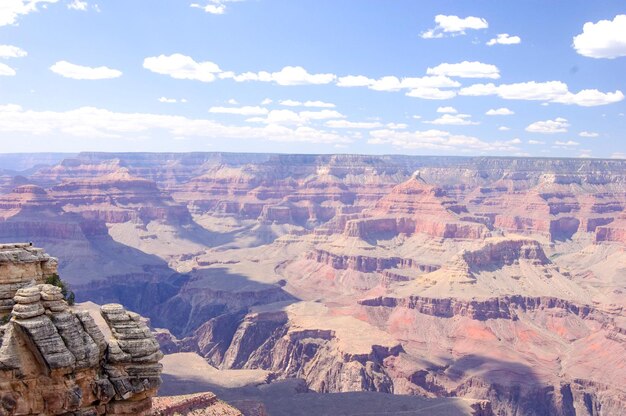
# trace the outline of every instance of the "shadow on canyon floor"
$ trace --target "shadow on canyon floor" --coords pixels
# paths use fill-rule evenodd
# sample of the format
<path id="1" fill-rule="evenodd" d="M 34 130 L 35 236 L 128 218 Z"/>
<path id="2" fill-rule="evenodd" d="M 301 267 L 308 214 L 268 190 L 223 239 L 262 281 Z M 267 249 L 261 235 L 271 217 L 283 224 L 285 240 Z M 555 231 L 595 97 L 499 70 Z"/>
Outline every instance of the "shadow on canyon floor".
<path id="1" fill-rule="evenodd" d="M 266 385 L 249 385 L 241 387 L 227 388 L 206 381 L 190 380 L 169 375 L 163 375 L 164 383 L 159 393 L 161 395 L 186 394 L 207 391 L 211 391 L 217 394 L 219 398 L 236 406 L 243 402 L 262 402 L 271 416 L 366 416 L 383 415 L 412 416 L 421 415 L 444 416 L 456 416 L 470 414 L 470 404 L 463 399 L 455 398 L 438 398 L 434 399 L 417 396 L 399 395 L 371 392 L 326 393 L 322 394 L 308 391 L 303 381 L 294 379 L 281 381 Z"/>

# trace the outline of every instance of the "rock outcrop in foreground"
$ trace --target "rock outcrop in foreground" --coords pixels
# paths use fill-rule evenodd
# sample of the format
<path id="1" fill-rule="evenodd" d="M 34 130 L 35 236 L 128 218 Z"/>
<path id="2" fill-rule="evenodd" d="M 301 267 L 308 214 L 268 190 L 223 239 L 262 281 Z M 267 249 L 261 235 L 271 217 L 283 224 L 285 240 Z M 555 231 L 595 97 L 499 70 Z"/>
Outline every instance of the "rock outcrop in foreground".
<path id="1" fill-rule="evenodd" d="M 18 289 L 38 283 L 43 283 L 45 279 L 57 273 L 57 260 L 46 254 L 43 249 L 33 247 L 29 242 L 25 244 L 0 244 L 0 315 L 4 315 L 10 312 L 13 307 L 14 303 L 13 299 Z"/>
<path id="2" fill-rule="evenodd" d="M 60 288 L 45 283 L 19 288 L 13 298 L 14 303 L 6 324 L 0 328 L 0 415 L 71 415 L 75 416 L 118 415 L 145 415 L 151 413 L 152 399 L 161 383 L 161 354 L 158 344 L 139 315 L 125 310 L 120 304 L 102 305 L 100 312 L 111 334 L 104 335 L 89 312 L 72 310 L 63 298 Z M 6 252 L 13 250 L 13 268 L 4 267 L 5 274 L 0 275 L 0 285 L 17 280 L 16 276 L 37 278 L 42 270 L 32 266 L 29 255 L 35 253 L 46 259 L 42 250 L 14 245 L 0 252 L 5 257 L 12 257 Z M 19 258 L 26 258 L 21 264 Z"/>

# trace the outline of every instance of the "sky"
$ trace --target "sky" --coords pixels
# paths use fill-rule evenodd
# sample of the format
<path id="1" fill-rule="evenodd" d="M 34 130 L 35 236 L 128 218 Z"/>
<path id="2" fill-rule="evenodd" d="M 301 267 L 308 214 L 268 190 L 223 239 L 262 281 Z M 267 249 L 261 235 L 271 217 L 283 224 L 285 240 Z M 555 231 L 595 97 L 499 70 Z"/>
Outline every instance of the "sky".
<path id="1" fill-rule="evenodd" d="M 458 1 L 435 0 L 0 0 L 0 152 L 159 151 L 223 151 L 246 152 L 393 154 L 626 158 L 626 3 L 622 0 L 509 0 Z"/>

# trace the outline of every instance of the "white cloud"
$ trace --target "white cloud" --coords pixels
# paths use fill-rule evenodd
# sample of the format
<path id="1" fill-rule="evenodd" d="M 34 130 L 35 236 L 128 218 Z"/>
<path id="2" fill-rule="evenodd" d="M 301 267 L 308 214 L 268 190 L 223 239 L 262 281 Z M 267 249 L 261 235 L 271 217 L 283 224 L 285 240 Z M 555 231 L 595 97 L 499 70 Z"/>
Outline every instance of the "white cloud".
<path id="1" fill-rule="evenodd" d="M 50 70 L 66 78 L 70 78 L 80 80 L 96 80 L 117 78 L 121 76 L 122 72 L 118 70 L 109 68 L 105 66 L 95 67 L 91 67 L 74 64 L 66 61 L 58 61 L 50 67 Z"/>
<path id="2" fill-rule="evenodd" d="M 468 119 L 472 117 L 467 114 L 443 114 L 440 118 L 430 121 L 424 121 L 424 123 L 439 125 L 476 125 L 480 123 L 474 122 Z"/>
<path id="3" fill-rule="evenodd" d="M 502 126 L 498 127 L 498 130 L 501 131 L 509 131 L 510 129 L 509 127 L 505 126 Z"/>
<path id="4" fill-rule="evenodd" d="M 337 81 L 337 86 L 342 87 L 369 87 L 373 80 L 365 76 L 359 75 L 356 76 L 350 75 L 342 77 L 339 77 Z"/>
<path id="5" fill-rule="evenodd" d="M 197 62 L 191 57 L 177 53 L 168 56 L 162 55 L 155 57 L 149 57 L 144 59 L 143 66 L 144 68 L 156 73 L 169 76 L 176 79 L 182 79 L 197 80 L 203 82 L 213 82 L 216 78 L 216 74 L 222 72 L 218 65 L 209 61 Z"/>
<path id="6" fill-rule="evenodd" d="M 273 103 L 273 100 L 269 98 L 265 98 L 261 103 L 261 105 L 269 105 Z"/>
<path id="7" fill-rule="evenodd" d="M 0 3 L 0 26 L 12 25 L 16 23 L 19 16 L 28 14 L 32 12 L 37 12 L 39 4 L 45 5 L 55 3 L 59 0 L 2 0 Z"/>
<path id="8" fill-rule="evenodd" d="M 340 119 L 345 117 L 344 115 L 334 110 L 330 110 L 326 109 L 318 111 L 304 111 L 298 112 L 286 109 L 280 110 L 272 110 L 268 112 L 266 117 L 257 117 L 251 118 L 245 121 L 252 122 L 279 125 L 290 125 L 292 126 L 309 124 L 311 121 L 320 120 Z"/>
<path id="9" fill-rule="evenodd" d="M 526 131 L 536 133 L 548 134 L 561 133 L 566 133 L 569 126 L 570 126 L 567 120 L 560 117 L 553 120 L 539 121 L 533 123 L 526 127 Z"/>
<path id="10" fill-rule="evenodd" d="M 516 114 L 511 110 L 507 108 L 503 107 L 501 108 L 488 110 L 485 114 L 490 116 L 501 115 L 511 115 Z"/>
<path id="11" fill-rule="evenodd" d="M 248 116 L 261 115 L 265 115 L 270 112 L 265 108 L 256 106 L 244 106 L 242 107 L 211 107 L 209 110 L 210 113 L 225 114 L 231 114 Z"/>
<path id="12" fill-rule="evenodd" d="M 542 145 L 546 143 L 544 141 L 532 140 L 528 140 L 528 144 L 535 145 Z"/>
<path id="13" fill-rule="evenodd" d="M 347 75 L 349 76 L 339 77 L 337 81 L 337 86 L 342 87 L 366 87 L 373 90 L 380 91 L 398 91 L 404 89 L 418 90 L 423 89 L 432 89 L 458 87 L 462 84 L 443 75 L 418 77 L 409 77 L 401 78 L 394 76 L 384 76 L 377 79 L 373 79 L 360 75 Z"/>
<path id="14" fill-rule="evenodd" d="M 565 141 L 557 141 L 556 140 L 555 145 L 560 146 L 578 146 L 579 144 L 578 142 L 572 141 L 570 139 L 570 141 L 563 142 Z"/>
<path id="15" fill-rule="evenodd" d="M 27 52 L 24 50 L 18 47 L 11 45 L 0 45 L 0 58 L 16 58 L 23 57 L 27 56 Z"/>
<path id="16" fill-rule="evenodd" d="M 608 20 L 601 20 L 597 23 L 589 22 L 585 23 L 583 27 L 583 32 L 573 38 L 573 46 L 580 55 L 595 58 L 605 58 L 612 59 L 617 57 L 626 56 L 626 14 L 616 15 L 612 21 Z"/>
<path id="17" fill-rule="evenodd" d="M 7 65 L 3 63 L 0 63 L 0 76 L 12 76 L 16 75 L 16 71 L 14 69 Z"/>
<path id="18" fill-rule="evenodd" d="M 613 152 L 610 157 L 614 159 L 626 159 L 626 153 L 622 152 Z"/>
<path id="19" fill-rule="evenodd" d="M 283 100 L 279 102 L 280 105 L 292 107 L 303 107 L 324 108 L 334 108 L 335 104 L 325 102 L 321 101 L 309 101 L 303 102 L 287 99 L 289 100 Z"/>
<path id="20" fill-rule="evenodd" d="M 72 2 L 67 4 L 67 6 L 69 9 L 81 11 L 86 11 L 89 4 L 85 1 L 77 0 L 73 0 Z"/>
<path id="21" fill-rule="evenodd" d="M 450 114 L 458 113 L 458 112 L 454 107 L 448 106 L 444 106 L 446 107 L 439 107 L 436 111 L 439 113 L 452 113 Z"/>
<path id="22" fill-rule="evenodd" d="M 566 94 L 553 100 L 555 102 L 565 104 L 572 104 L 589 107 L 609 104 L 621 101 L 624 99 L 624 95 L 621 91 L 617 90 L 614 92 L 609 92 L 605 93 L 601 92 L 596 89 L 585 89 L 575 94 L 571 93 Z"/>
<path id="23" fill-rule="evenodd" d="M 477 61 L 462 61 L 464 62 L 453 64 L 447 63 L 443 63 L 433 68 L 427 68 L 427 74 L 432 75 L 441 75 L 450 77 L 473 78 L 489 78 L 496 79 L 500 77 L 499 70 L 496 65 L 482 63 Z"/>
<path id="24" fill-rule="evenodd" d="M 386 124 L 386 128 L 393 130 L 402 130 L 408 128 L 408 125 L 404 123 L 395 123 L 391 122 Z"/>
<path id="25" fill-rule="evenodd" d="M 456 92 L 454 91 L 438 89 L 439 88 L 428 88 L 425 87 L 413 89 L 406 93 L 406 96 L 417 98 L 437 100 L 443 100 L 452 98 L 456 96 Z"/>
<path id="26" fill-rule="evenodd" d="M 378 122 L 352 122 L 345 120 L 330 120 L 324 124 L 331 128 L 340 128 L 363 129 L 371 129 L 378 128 L 382 127 L 382 124 Z"/>
<path id="27" fill-rule="evenodd" d="M 595 132 L 593 132 L 583 131 L 579 133 L 580 138 L 581 137 L 590 138 L 595 138 L 599 136 L 599 134 Z"/>
<path id="28" fill-rule="evenodd" d="M 414 131 L 413 132 L 407 131 L 401 132 L 388 129 L 370 131 L 371 138 L 368 141 L 369 144 L 389 144 L 399 148 L 408 149 L 423 149 L 439 151 L 469 152 L 473 151 L 486 152 L 498 151 L 507 152 L 518 151 L 519 149 L 510 142 L 486 142 L 475 137 L 463 135 L 455 135 L 449 132 L 438 130 Z"/>
<path id="29" fill-rule="evenodd" d="M 465 31 L 469 29 L 473 30 L 484 29 L 488 28 L 488 22 L 483 18 L 475 17 L 471 16 L 463 18 L 453 15 L 437 15 L 435 18 L 436 27 L 422 33 L 421 37 L 425 39 L 441 38 L 447 35 L 452 35 L 452 36 L 465 34 Z"/>
<path id="30" fill-rule="evenodd" d="M 227 8 L 226 4 L 233 2 L 244 1 L 242 0 L 208 0 L 207 4 L 203 5 L 196 3 L 189 4 L 191 8 L 197 8 L 201 9 L 207 13 L 220 15 L 225 13 Z"/>
<path id="31" fill-rule="evenodd" d="M 199 8 L 210 14 L 215 14 L 219 15 L 224 13 L 226 9 L 226 6 L 222 4 L 208 4 L 203 6 L 199 4 L 195 3 L 194 3 L 190 6 L 194 8 Z"/>
<path id="32" fill-rule="evenodd" d="M 222 78 L 231 78 L 237 82 L 257 81 L 264 82 L 273 82 L 279 85 L 285 86 L 306 85 L 319 85 L 328 84 L 332 82 L 336 79 L 336 75 L 329 73 L 312 74 L 302 67 L 298 66 L 286 66 L 279 71 L 271 73 L 266 71 L 254 72 L 246 72 L 238 75 L 233 73 L 228 72 L 222 73 Z"/>
<path id="33" fill-rule="evenodd" d="M 422 116 L 420 115 L 413 115 L 412 117 L 413 119 L 417 119 L 418 120 L 422 118 Z"/>
<path id="34" fill-rule="evenodd" d="M 555 81 L 541 82 L 531 81 L 511 84 L 501 84 L 497 86 L 493 83 L 483 84 L 476 84 L 463 88 L 459 91 L 459 95 L 466 96 L 476 96 L 497 95 L 504 99 L 521 100 L 538 100 L 566 104 L 573 104 L 581 106 L 595 106 L 608 104 L 620 101 L 624 99 L 623 93 L 619 91 L 604 93 L 597 90 L 583 90 L 577 93 L 570 93 L 567 85 L 560 81 Z"/>
<path id="35" fill-rule="evenodd" d="M 237 100 L 231 98 L 226 102 L 230 105 L 237 105 L 239 104 Z"/>
<path id="36" fill-rule="evenodd" d="M 517 44 L 521 43 L 521 38 L 518 36 L 511 36 L 506 33 L 502 33 L 504 34 L 498 34 L 496 38 L 492 38 L 486 43 L 488 46 L 492 46 L 497 44 L 508 45 Z"/>
<path id="37" fill-rule="evenodd" d="M 160 97 L 158 100 L 159 102 L 164 103 L 177 103 L 178 101 L 178 100 L 174 98 Z"/>
<path id="38" fill-rule="evenodd" d="M 208 119 L 195 119 L 179 116 L 144 113 L 122 113 L 90 107 L 84 107 L 73 110 L 60 112 L 54 111 L 39 111 L 25 110 L 17 105 L 0 106 L 0 133 L 9 133 L 10 137 L 20 133 L 34 136 L 65 135 L 87 139 L 105 138 L 110 139 L 135 139 L 137 135 L 151 133 L 165 135 L 172 138 L 177 137 L 189 138 L 258 140 L 288 142 L 334 143 L 350 143 L 354 139 L 323 130 L 305 126 L 294 128 L 272 124 L 260 127 L 225 125 Z"/>
<path id="39" fill-rule="evenodd" d="M 344 115 L 334 110 L 323 110 L 319 111 L 303 111 L 299 113 L 301 117 L 307 120 L 319 120 L 339 118 L 344 118 Z"/>

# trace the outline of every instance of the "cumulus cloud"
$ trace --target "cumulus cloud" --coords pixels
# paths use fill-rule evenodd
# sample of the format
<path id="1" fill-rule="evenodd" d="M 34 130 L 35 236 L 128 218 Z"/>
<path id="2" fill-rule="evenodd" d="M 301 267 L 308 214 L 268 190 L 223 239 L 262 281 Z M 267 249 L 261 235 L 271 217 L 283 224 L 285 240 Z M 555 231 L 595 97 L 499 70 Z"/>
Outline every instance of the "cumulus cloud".
<path id="1" fill-rule="evenodd" d="M 154 133 L 174 137 L 217 139 L 263 140 L 268 141 L 326 143 L 332 144 L 353 142 L 353 138 L 308 126 L 300 126 L 293 128 L 281 125 L 270 124 L 260 127 L 227 125 L 205 119 L 196 119 L 180 116 L 144 113 L 125 113 L 90 107 L 83 107 L 68 111 L 41 111 L 25 110 L 18 105 L 0 105 L 0 133 L 9 133 L 13 138 L 15 134 L 23 134 L 35 136 L 58 135 L 62 134 L 83 139 L 134 139 L 139 134 Z"/>
<path id="2" fill-rule="evenodd" d="M 493 83 L 483 84 L 476 84 L 466 87 L 460 89 L 459 95 L 466 96 L 478 96 L 497 95 L 504 99 L 519 100 L 538 100 L 566 104 L 570 104 L 582 106 L 595 106 L 608 104 L 620 101 L 624 99 L 623 93 L 618 90 L 606 93 L 593 89 L 582 90 L 577 93 L 570 92 L 567 85 L 560 81 L 555 81 L 541 82 L 532 81 L 519 83 L 494 85 Z"/>
<path id="3" fill-rule="evenodd" d="M 511 110 L 507 108 L 503 107 L 501 108 L 488 110 L 485 114 L 489 116 L 504 115 L 511 115 L 516 114 Z"/>
<path id="4" fill-rule="evenodd" d="M 577 142 L 573 141 L 569 140 L 571 141 L 557 141 L 556 140 L 555 145 L 560 146 L 566 146 L 568 147 L 573 146 L 577 146 L 580 144 Z"/>
<path id="5" fill-rule="evenodd" d="M 475 137 L 463 135 L 456 135 L 449 132 L 434 129 L 423 131 L 407 131 L 401 132 L 388 129 L 370 131 L 369 144 L 389 144 L 402 149 L 416 149 L 440 151 L 469 152 L 473 151 L 484 152 L 491 152 L 495 151 L 508 152 L 517 151 L 520 149 L 514 143 L 508 142 L 487 142 Z"/>
<path id="6" fill-rule="evenodd" d="M 425 87 L 421 88 L 417 88 L 413 89 L 406 93 L 406 96 L 417 98 L 427 99 L 434 100 L 443 100 L 452 98 L 456 96 L 456 92 L 449 90 L 444 90 L 437 88 L 428 88 Z"/>
<path id="7" fill-rule="evenodd" d="M 338 78 L 336 85 L 340 87 L 366 87 L 373 90 L 380 91 L 397 91 L 405 89 L 438 88 L 446 88 L 459 87 L 461 84 L 457 81 L 453 80 L 448 77 L 440 75 L 436 76 L 412 77 L 407 77 L 401 78 L 394 76 L 384 76 L 377 79 L 373 79 L 360 75 L 350 75 Z"/>
<path id="8" fill-rule="evenodd" d="M 617 57 L 626 56 L 626 15 L 623 14 L 615 16 L 613 20 L 601 20 L 595 23 L 591 22 L 584 23 L 583 32 L 573 38 L 573 46 L 578 53 L 584 56 L 595 58 L 604 58 L 613 59 Z"/>
<path id="9" fill-rule="evenodd" d="M 86 11 L 89 4 L 85 1 L 77 0 L 73 0 L 73 1 L 67 4 L 67 6 L 69 9 L 81 11 Z"/>
<path id="10" fill-rule="evenodd" d="M 3 63 L 0 63 L 0 76 L 12 76 L 16 75 L 16 71 L 14 69 L 7 65 Z"/>
<path id="11" fill-rule="evenodd" d="M 240 74 L 235 74 L 231 72 L 225 72 L 220 75 L 221 78 L 230 78 L 238 82 L 256 81 L 263 82 L 273 82 L 279 85 L 285 86 L 306 85 L 319 85 L 328 84 L 332 82 L 336 79 L 336 75 L 329 73 L 324 73 L 312 74 L 302 67 L 298 66 L 286 66 L 279 71 L 271 73 L 267 71 L 253 72 L 247 72 Z"/>
<path id="12" fill-rule="evenodd" d="M 143 64 L 144 68 L 156 73 L 169 76 L 176 79 L 180 79 L 197 80 L 203 82 L 213 82 L 216 78 L 216 74 L 222 72 L 218 65 L 209 61 L 197 62 L 192 58 L 182 54 L 176 53 L 171 55 L 161 55 L 154 57 L 145 58 Z"/>
<path id="13" fill-rule="evenodd" d="M 231 114 L 249 116 L 261 115 L 265 115 L 269 113 L 268 109 L 263 107 L 255 106 L 231 107 L 221 107 L 217 106 L 215 107 L 211 107 L 209 110 L 210 113 L 225 114 Z"/>
<path id="14" fill-rule="evenodd" d="M 528 140 L 528 144 L 535 145 L 542 145 L 546 143 L 544 141 L 534 140 L 530 139 L 532 140 Z"/>
<path id="15" fill-rule="evenodd" d="M 66 78 L 81 80 L 92 80 L 111 79 L 120 77 L 123 73 L 121 71 L 104 66 L 96 67 L 91 67 L 74 64 L 66 61 L 58 61 L 50 67 L 51 71 Z"/>
<path id="16" fill-rule="evenodd" d="M 424 121 L 424 123 L 439 125 L 476 125 L 480 123 L 474 122 L 470 120 L 471 116 L 467 114 L 444 114 L 437 119 L 430 121 Z"/>
<path id="17" fill-rule="evenodd" d="M 326 126 L 332 128 L 339 128 L 362 129 L 370 129 L 379 128 L 383 126 L 380 122 L 353 122 L 346 120 L 331 120 L 325 123 Z"/>
<path id="18" fill-rule="evenodd" d="M 202 5 L 198 3 L 194 3 L 190 4 L 190 7 L 195 8 L 201 9 L 207 13 L 212 14 L 220 15 L 225 13 L 227 8 L 227 3 L 238 2 L 244 0 L 208 0 L 206 4 Z"/>
<path id="19" fill-rule="evenodd" d="M 386 128 L 394 130 L 402 130 L 408 128 L 408 125 L 404 123 L 396 123 L 390 122 L 392 123 L 387 123 L 385 126 Z"/>
<path id="20" fill-rule="evenodd" d="M 448 106 L 444 106 L 446 107 L 439 107 L 436 111 L 439 113 L 452 113 L 450 114 L 458 113 L 458 112 L 454 107 Z"/>
<path id="21" fill-rule="evenodd" d="M 509 127 L 505 126 L 499 126 L 498 129 L 500 131 L 509 131 L 510 129 Z"/>
<path id="22" fill-rule="evenodd" d="M 473 78 L 488 78 L 497 79 L 500 77 L 499 70 L 496 65 L 482 63 L 477 61 L 462 61 L 464 62 L 453 64 L 447 63 L 443 63 L 435 67 L 427 69 L 427 74 L 432 75 L 441 75 L 450 77 Z"/>
<path id="23" fill-rule="evenodd" d="M 286 109 L 279 110 L 272 110 L 267 113 L 266 117 L 257 117 L 251 118 L 245 121 L 252 122 L 279 125 L 297 126 L 306 125 L 316 120 L 328 120 L 345 118 L 344 115 L 334 110 L 330 110 L 326 109 L 318 111 L 302 111 L 298 112 Z"/>
<path id="24" fill-rule="evenodd" d="M 553 120 L 539 121 L 533 123 L 526 127 L 526 131 L 534 133 L 550 134 L 559 133 L 566 133 L 569 126 L 567 119 L 559 117 Z"/>
<path id="25" fill-rule="evenodd" d="M 441 38 L 445 36 L 465 35 L 466 30 L 476 30 L 488 28 L 488 23 L 486 19 L 472 16 L 470 16 L 463 18 L 453 15 L 436 15 L 435 20 L 436 26 L 422 33 L 421 37 L 425 39 Z"/>
<path id="26" fill-rule="evenodd" d="M 27 52 L 24 50 L 16 46 L 10 45 L 0 45 L 0 58 L 18 58 L 27 56 Z"/>
<path id="27" fill-rule="evenodd" d="M 280 105 L 292 107 L 306 107 L 329 108 L 334 108 L 336 104 L 319 101 L 307 101 L 303 102 L 294 100 L 283 100 L 279 102 Z"/>
<path id="28" fill-rule="evenodd" d="M 490 39 L 486 44 L 486 45 L 491 46 L 499 44 L 504 45 L 508 45 L 517 44 L 521 43 L 521 38 L 518 36 L 511 36 L 506 33 L 502 33 L 504 34 L 499 34 L 494 38 Z"/>
<path id="29" fill-rule="evenodd" d="M 593 132 L 583 131 L 579 133 L 580 138 L 581 137 L 590 138 L 595 138 L 599 136 L 599 134 L 595 132 Z"/>
<path id="30" fill-rule="evenodd" d="M 174 98 L 160 97 L 158 100 L 159 102 L 164 103 L 177 103 L 178 101 L 178 100 Z"/>
<path id="31" fill-rule="evenodd" d="M 3 26 L 15 24 L 20 16 L 38 11 L 38 5 L 44 5 L 58 2 L 58 0 L 2 0 L 0 3 L 0 26 Z"/>

